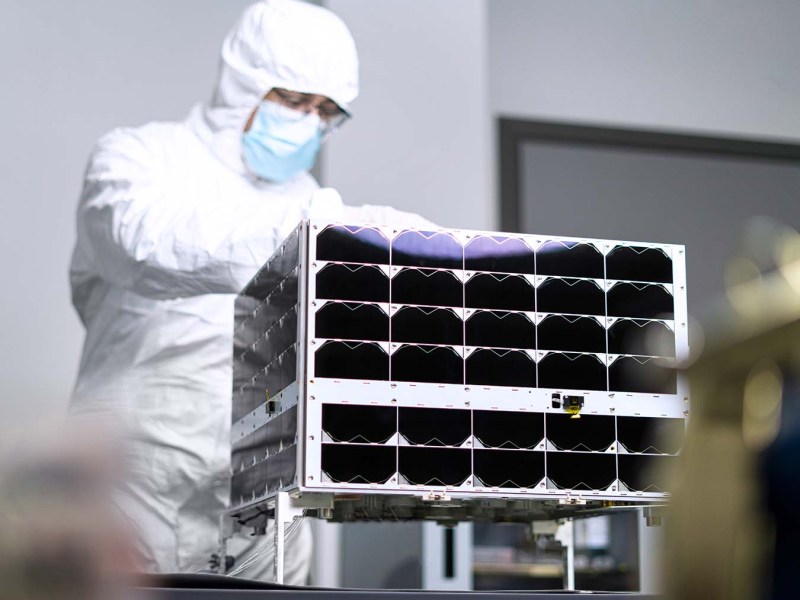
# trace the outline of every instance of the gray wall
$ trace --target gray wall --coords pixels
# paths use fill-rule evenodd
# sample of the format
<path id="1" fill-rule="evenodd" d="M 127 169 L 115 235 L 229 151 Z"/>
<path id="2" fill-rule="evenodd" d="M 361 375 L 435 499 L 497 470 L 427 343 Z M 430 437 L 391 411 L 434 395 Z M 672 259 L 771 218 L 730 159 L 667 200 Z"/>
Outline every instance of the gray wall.
<path id="1" fill-rule="evenodd" d="M 5 82 L 2 98 L 2 145 L 0 149 L 0 181 L 2 185 L 2 206 L 0 268 L 5 282 L 0 308 L 3 342 L 0 346 L 0 431 L 60 413 L 73 384 L 83 332 L 69 302 L 67 271 L 74 235 L 74 214 L 87 155 L 96 137 L 116 126 L 142 124 L 150 120 L 183 118 L 193 103 L 208 97 L 215 74 L 220 41 L 247 2 L 243 0 L 143 0 L 136 2 L 85 0 L 79 2 L 4 0 L 0 28 L 0 66 Z"/>
<path id="2" fill-rule="evenodd" d="M 421 545 L 421 525 L 417 523 L 390 523 L 347 523 L 342 526 L 342 540 L 341 585 L 345 587 L 403 589 L 418 589 L 422 582 L 420 549 Z"/>
<path id="3" fill-rule="evenodd" d="M 495 214 L 491 189 L 490 118 L 488 101 L 486 0 L 329 0 L 325 3 L 346 20 L 360 49 L 362 93 L 354 105 L 355 118 L 330 140 L 322 169 L 325 183 L 338 189 L 348 204 L 387 204 L 421 214 L 445 227 L 491 228 Z"/>
<path id="4" fill-rule="evenodd" d="M 800 3 L 792 0 L 611 0 L 560 2 L 552 0 L 490 0 L 489 11 L 491 110 L 496 114 L 585 122 L 800 139 L 800 43 L 796 28 L 800 20 Z"/>

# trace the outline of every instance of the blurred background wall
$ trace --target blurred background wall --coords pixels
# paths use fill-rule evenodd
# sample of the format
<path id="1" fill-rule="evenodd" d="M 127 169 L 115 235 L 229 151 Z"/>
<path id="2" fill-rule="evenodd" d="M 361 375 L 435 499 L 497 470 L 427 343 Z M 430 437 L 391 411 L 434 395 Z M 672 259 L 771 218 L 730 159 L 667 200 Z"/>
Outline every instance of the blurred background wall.
<path id="1" fill-rule="evenodd" d="M 488 11 L 491 3 L 484 0 L 435 0 L 430 2 L 395 0 L 327 0 L 326 4 L 346 20 L 352 31 L 360 51 L 362 87 L 355 118 L 340 135 L 332 137 L 323 165 L 323 181 L 339 190 L 347 202 L 388 204 L 417 212 L 446 227 L 489 228 L 495 217 L 491 183 L 491 120 L 489 108 Z"/>
<path id="2" fill-rule="evenodd" d="M 717 0 L 661 2 L 657 0 L 612 0 L 565 2 L 546 0 L 489 0 L 490 102 L 492 113 L 512 116 L 701 133 L 742 135 L 781 138 L 791 141 L 800 139 L 800 44 L 794 30 L 800 18 L 800 4 L 787 0 Z"/>

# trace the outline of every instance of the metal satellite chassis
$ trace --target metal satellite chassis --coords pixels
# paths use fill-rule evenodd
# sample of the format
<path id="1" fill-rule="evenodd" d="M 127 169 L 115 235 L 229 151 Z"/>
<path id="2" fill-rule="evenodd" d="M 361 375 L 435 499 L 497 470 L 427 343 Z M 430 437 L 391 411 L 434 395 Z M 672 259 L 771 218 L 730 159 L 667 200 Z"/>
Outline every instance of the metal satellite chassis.
<path id="1" fill-rule="evenodd" d="M 301 222 L 237 298 L 234 349 L 231 506 L 223 528 L 226 533 L 244 526 L 263 532 L 268 519 L 275 518 L 276 581 L 282 583 L 285 527 L 301 514 L 339 521 L 424 519 L 448 523 L 477 520 L 526 522 L 597 514 L 609 508 L 661 504 L 668 496 L 664 474 L 680 449 L 688 408 L 687 386 L 670 366 L 688 355 L 684 248 L 674 245 L 454 230 L 421 231 L 384 226 L 341 224 L 313 220 Z"/>

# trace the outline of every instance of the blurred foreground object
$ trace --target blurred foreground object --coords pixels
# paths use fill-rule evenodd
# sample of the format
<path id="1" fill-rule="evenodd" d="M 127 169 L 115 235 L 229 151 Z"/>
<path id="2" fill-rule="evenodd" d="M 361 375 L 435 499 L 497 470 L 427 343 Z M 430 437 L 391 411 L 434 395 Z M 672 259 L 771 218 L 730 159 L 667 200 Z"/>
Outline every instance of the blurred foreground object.
<path id="1" fill-rule="evenodd" d="M 117 447 L 100 427 L 79 425 L 40 432 L 42 441 L 29 441 L 17 448 L 0 462 L 0 597 L 4 600 L 33 600 L 44 599 L 74 600 L 114 599 L 129 580 L 136 566 L 132 533 L 114 506 L 111 498 L 121 470 Z"/>
<path id="2" fill-rule="evenodd" d="M 706 321 L 707 346 L 701 357 L 688 369 L 693 407 L 668 524 L 667 580 L 671 598 L 711 600 L 797 597 L 794 568 L 800 564 L 800 550 L 795 542 L 800 531 L 800 516 L 797 510 L 800 489 L 795 466 L 800 458 L 800 285 L 800 234 L 766 218 L 752 219 L 744 235 L 741 254 L 732 260 L 726 273 L 727 297 Z"/>

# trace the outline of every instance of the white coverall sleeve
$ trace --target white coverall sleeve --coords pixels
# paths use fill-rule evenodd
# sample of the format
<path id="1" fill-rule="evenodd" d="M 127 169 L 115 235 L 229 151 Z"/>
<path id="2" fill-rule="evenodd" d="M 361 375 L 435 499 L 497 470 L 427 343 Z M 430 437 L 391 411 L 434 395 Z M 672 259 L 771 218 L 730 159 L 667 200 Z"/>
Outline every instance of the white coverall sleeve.
<path id="1" fill-rule="evenodd" d="M 370 223 L 378 225 L 388 225 L 398 227 L 405 227 L 423 230 L 429 229 L 434 230 L 440 229 L 437 225 L 417 214 L 398 210 L 389 206 L 369 205 L 361 205 L 363 206 L 352 207 L 348 206 L 344 207 L 344 221 L 349 219 L 359 223 Z"/>
<path id="2" fill-rule="evenodd" d="M 180 181 L 187 181 L 172 172 L 132 130 L 116 130 L 101 139 L 90 158 L 78 213 L 78 242 L 87 246 L 93 269 L 101 277 L 114 285 L 148 297 L 171 298 L 210 293 L 238 293 L 273 251 L 278 241 L 277 225 L 283 216 L 284 202 L 245 202 L 237 198 L 219 198 L 213 193 L 203 194 L 201 190 L 182 189 Z"/>

